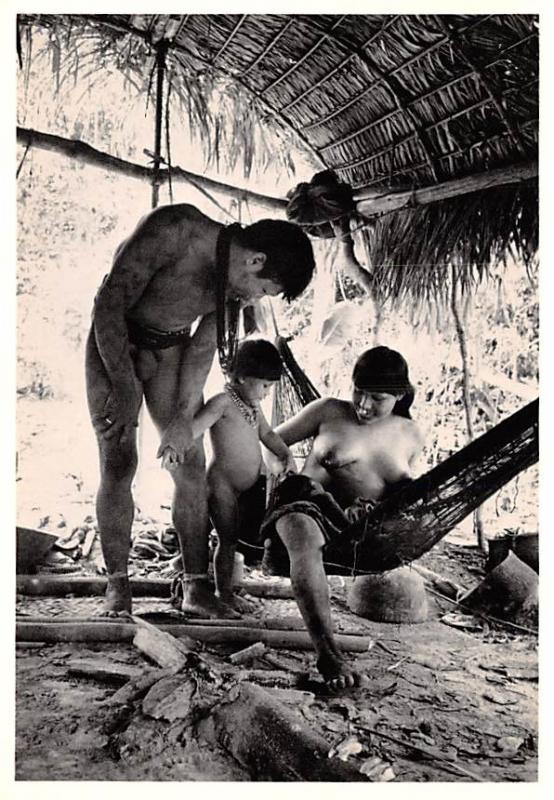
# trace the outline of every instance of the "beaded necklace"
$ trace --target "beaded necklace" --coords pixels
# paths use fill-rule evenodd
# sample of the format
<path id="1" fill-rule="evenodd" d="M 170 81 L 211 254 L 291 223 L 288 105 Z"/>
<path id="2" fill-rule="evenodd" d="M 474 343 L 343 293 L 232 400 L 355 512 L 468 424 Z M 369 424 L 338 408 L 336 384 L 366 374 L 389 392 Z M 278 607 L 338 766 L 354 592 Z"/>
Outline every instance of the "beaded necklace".
<path id="1" fill-rule="evenodd" d="M 244 402 L 242 399 L 230 384 L 226 383 L 224 388 L 231 400 L 238 410 L 241 415 L 250 426 L 254 428 L 258 428 L 258 409 Z"/>

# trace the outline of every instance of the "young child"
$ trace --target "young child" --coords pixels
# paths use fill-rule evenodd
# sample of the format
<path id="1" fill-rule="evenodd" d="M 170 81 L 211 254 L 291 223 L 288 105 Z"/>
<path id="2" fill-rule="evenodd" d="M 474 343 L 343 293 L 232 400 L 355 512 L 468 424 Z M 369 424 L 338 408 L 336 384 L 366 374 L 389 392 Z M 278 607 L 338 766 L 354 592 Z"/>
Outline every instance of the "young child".
<path id="1" fill-rule="evenodd" d="M 209 504 L 210 515 L 218 536 L 218 545 L 214 555 L 214 574 L 217 597 L 238 610 L 249 610 L 241 599 L 232 594 L 232 577 L 238 530 L 238 498 L 241 493 L 251 488 L 259 478 L 262 464 L 260 441 L 278 458 L 283 471 L 297 471 L 292 453 L 280 437 L 271 429 L 259 405 L 282 375 L 282 360 L 277 350 L 268 340 L 246 340 L 238 348 L 229 380 L 223 392 L 211 397 L 194 417 L 192 426 L 193 438 L 198 438 L 209 428 L 213 452 L 213 458 L 208 470 Z"/>

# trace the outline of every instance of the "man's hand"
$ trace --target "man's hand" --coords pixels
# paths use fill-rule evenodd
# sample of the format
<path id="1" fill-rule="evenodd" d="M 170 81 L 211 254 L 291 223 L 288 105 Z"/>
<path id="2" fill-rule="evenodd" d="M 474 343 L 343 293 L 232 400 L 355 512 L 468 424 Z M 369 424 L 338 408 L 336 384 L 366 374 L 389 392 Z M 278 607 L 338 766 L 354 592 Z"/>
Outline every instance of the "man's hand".
<path id="1" fill-rule="evenodd" d="M 93 424 L 96 431 L 103 439 L 108 440 L 118 437 L 120 442 L 131 439 L 134 434 L 134 430 L 138 425 L 138 413 L 140 406 L 140 401 L 134 389 L 119 389 L 114 387 L 107 400 L 102 414 L 93 417 Z"/>
<path id="2" fill-rule="evenodd" d="M 162 468 L 170 469 L 172 465 L 185 463 L 185 457 L 186 453 L 191 447 L 193 443 L 192 424 L 191 418 L 180 413 L 171 420 L 171 421 L 162 435 L 161 442 L 157 452 L 157 458 L 162 458 Z"/>

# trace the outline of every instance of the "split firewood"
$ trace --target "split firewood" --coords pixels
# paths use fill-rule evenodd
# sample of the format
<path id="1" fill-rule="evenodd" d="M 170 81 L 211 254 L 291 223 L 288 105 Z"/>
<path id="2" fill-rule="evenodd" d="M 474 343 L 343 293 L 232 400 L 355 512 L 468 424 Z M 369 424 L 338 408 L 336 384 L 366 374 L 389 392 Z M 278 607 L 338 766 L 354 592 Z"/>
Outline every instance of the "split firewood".
<path id="1" fill-rule="evenodd" d="M 173 668 L 177 670 L 184 668 L 188 661 L 189 654 L 197 648 L 196 642 L 188 637 L 182 637 L 178 639 L 170 634 L 161 630 L 155 626 L 137 617 L 132 617 L 137 626 L 133 641 L 133 645 L 163 668 Z"/>
<path id="2" fill-rule="evenodd" d="M 234 677 L 239 681 L 244 681 L 273 686 L 279 684 L 285 687 L 291 687 L 296 685 L 298 678 L 294 675 L 284 671 L 276 670 L 252 669 L 241 669 Z"/>
<path id="3" fill-rule="evenodd" d="M 183 719 L 189 716 L 191 712 L 192 699 L 197 692 L 197 682 L 191 678 L 186 679 L 181 675 L 176 676 L 168 676 L 156 682 L 148 691 L 142 702 L 142 711 L 155 719 L 165 719 L 171 722 L 177 719 Z"/>
<path id="4" fill-rule="evenodd" d="M 163 678 L 173 676 L 176 670 L 170 669 L 148 669 L 141 676 L 131 680 L 103 702 L 102 705 L 126 705 L 146 694 L 151 687 Z"/>
<path id="5" fill-rule="evenodd" d="M 288 703 L 298 707 L 311 705 L 315 700 L 315 694 L 312 692 L 292 688 L 270 687 L 269 686 L 264 689 L 278 700 L 284 703 Z"/>
<path id="6" fill-rule="evenodd" d="M 409 567 L 419 574 L 438 592 L 451 599 L 455 600 L 466 592 L 465 589 L 453 581 L 431 570 L 416 563 L 412 563 Z"/>
<path id="7" fill-rule="evenodd" d="M 231 655 L 229 659 L 232 664 L 242 664 L 264 654 L 266 647 L 263 642 L 257 642 Z"/>
<path id="8" fill-rule="evenodd" d="M 123 683 L 140 677 L 144 674 L 144 670 L 140 667 L 128 665 L 120 663 L 115 663 L 103 658 L 79 658 L 66 661 L 66 667 L 69 675 L 77 677 L 84 677 L 109 682 Z"/>
<path id="9" fill-rule="evenodd" d="M 81 557 L 86 559 L 89 555 L 95 540 L 96 536 L 96 530 L 91 528 L 86 533 L 84 541 L 81 548 Z"/>

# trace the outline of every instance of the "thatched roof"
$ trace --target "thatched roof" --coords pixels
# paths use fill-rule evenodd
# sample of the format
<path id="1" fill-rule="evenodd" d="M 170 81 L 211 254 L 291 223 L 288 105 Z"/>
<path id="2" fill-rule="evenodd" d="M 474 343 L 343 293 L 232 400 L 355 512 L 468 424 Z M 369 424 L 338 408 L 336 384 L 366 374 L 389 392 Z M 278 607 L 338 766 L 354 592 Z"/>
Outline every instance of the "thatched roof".
<path id="1" fill-rule="evenodd" d="M 237 104 L 232 135 L 241 141 L 248 159 L 253 141 L 248 126 L 273 125 L 311 156 L 315 170 L 331 168 L 358 193 L 421 189 L 496 170 L 536 163 L 538 155 L 538 21 L 535 15 L 192 15 L 21 15 L 19 24 L 49 26 L 62 53 L 96 36 L 103 46 L 103 58 L 110 52 L 122 69 L 150 73 L 159 43 L 167 49 L 167 64 L 175 90 L 188 100 L 198 124 L 209 128 L 209 110 L 197 91 L 221 77 Z M 385 273 L 395 265 L 389 280 L 401 282 L 416 265 L 450 262 L 482 268 L 511 247 L 528 259 L 538 248 L 537 179 L 532 178 L 426 205 L 378 215 L 377 224 L 365 236 L 374 263 Z"/>

